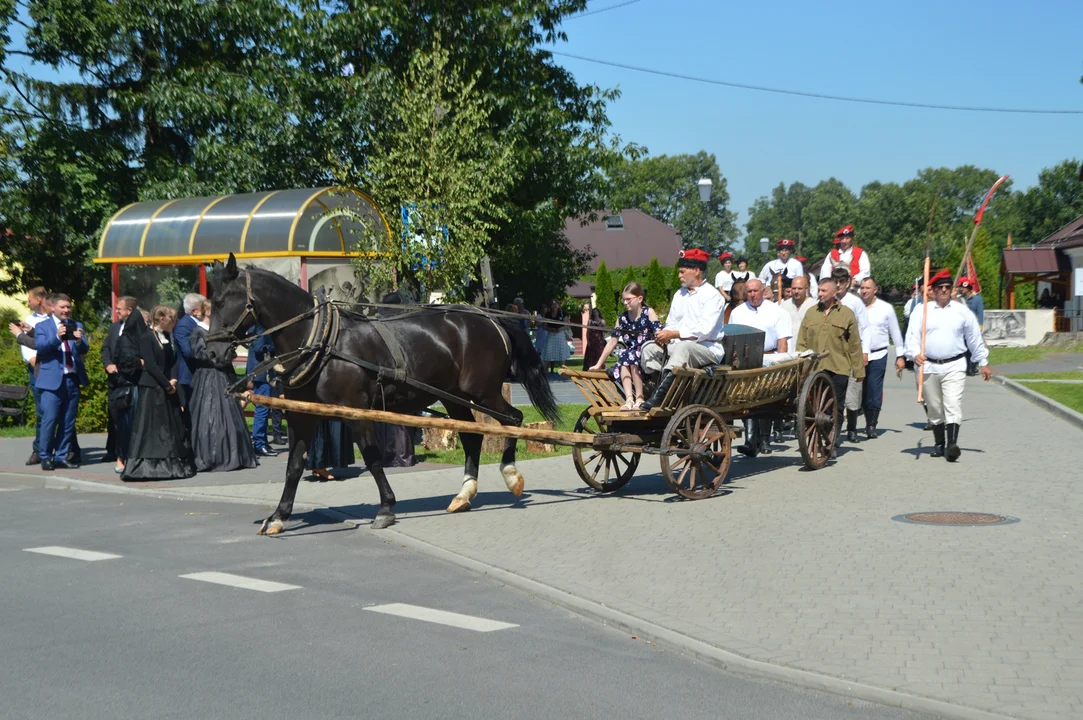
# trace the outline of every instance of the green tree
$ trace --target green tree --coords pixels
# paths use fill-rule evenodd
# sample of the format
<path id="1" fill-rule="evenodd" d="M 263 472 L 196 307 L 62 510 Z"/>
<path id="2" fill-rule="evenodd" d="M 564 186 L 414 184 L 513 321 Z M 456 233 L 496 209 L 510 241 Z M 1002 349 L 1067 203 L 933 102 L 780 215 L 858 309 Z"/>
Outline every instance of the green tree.
<path id="1" fill-rule="evenodd" d="M 640 282 L 642 284 L 639 274 L 634 266 L 629 266 L 626 270 L 621 280 L 620 291 L 630 283 L 635 282 Z"/>
<path id="2" fill-rule="evenodd" d="M 615 325 L 618 316 L 616 300 L 616 291 L 613 286 L 612 278 L 603 260 L 596 271 L 595 292 L 598 308 L 602 313 L 607 325 L 611 327 Z"/>
<path id="3" fill-rule="evenodd" d="M 727 248 L 737 235 L 736 214 L 728 209 L 729 195 L 726 181 L 713 154 L 701 151 L 692 156 L 688 154 L 639 158 L 634 156 L 617 158 L 608 169 L 611 185 L 607 207 L 639 209 L 680 230 L 684 247 L 701 247 L 715 255 Z M 704 204 L 699 197 L 697 183 L 701 177 L 709 177 L 713 183 L 710 201 Z"/>
<path id="4" fill-rule="evenodd" d="M 648 306 L 656 309 L 657 312 L 662 312 L 668 307 L 670 295 L 666 282 L 666 278 L 657 257 L 652 257 L 648 270 L 645 291 L 645 299 Z"/>
<path id="5" fill-rule="evenodd" d="M 675 262 L 670 271 L 668 279 L 668 294 L 671 298 L 680 288 L 679 265 Z"/>
<path id="6" fill-rule="evenodd" d="M 1073 158 L 1062 162 L 1050 168 L 1043 169 L 1039 174 L 1038 184 L 1024 192 L 1017 200 L 1020 217 L 1019 229 L 1015 236 L 1017 242 L 1032 244 L 1040 241 L 1083 214 L 1083 182 L 1079 181 L 1079 160 Z"/>

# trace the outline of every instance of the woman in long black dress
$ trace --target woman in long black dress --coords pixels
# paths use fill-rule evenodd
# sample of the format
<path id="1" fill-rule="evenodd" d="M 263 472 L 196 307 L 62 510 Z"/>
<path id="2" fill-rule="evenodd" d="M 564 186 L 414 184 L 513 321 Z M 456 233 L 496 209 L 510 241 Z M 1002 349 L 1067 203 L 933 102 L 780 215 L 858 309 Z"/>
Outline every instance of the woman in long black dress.
<path id="1" fill-rule="evenodd" d="M 192 447 L 196 470 L 200 472 L 222 472 L 258 466 L 254 448 L 240 404 L 227 395 L 227 389 L 237 380 L 230 357 L 216 358 L 207 351 L 206 342 L 207 332 L 201 326 L 192 330 L 190 343 L 194 366 L 192 385 L 192 397 L 187 405 L 191 413 Z M 204 316 L 204 322 L 209 322 L 209 313 Z"/>
<path id="2" fill-rule="evenodd" d="M 140 313 L 133 312 L 126 322 L 121 353 L 127 360 L 130 353 L 137 353 L 142 365 L 139 381 L 139 395 L 136 406 L 128 459 L 121 480 L 175 479 L 193 477 L 196 471 L 186 436 L 182 412 L 183 401 L 177 384 L 176 351 L 170 332 L 175 322 L 174 310 L 160 304 L 151 311 L 151 328 L 147 328 Z"/>
<path id="3" fill-rule="evenodd" d="M 593 308 L 590 313 L 590 319 L 588 325 L 586 345 L 583 356 L 583 369 L 587 370 L 597 363 L 605 347 L 606 341 L 603 331 L 595 328 L 605 328 L 605 320 L 599 308 Z"/>

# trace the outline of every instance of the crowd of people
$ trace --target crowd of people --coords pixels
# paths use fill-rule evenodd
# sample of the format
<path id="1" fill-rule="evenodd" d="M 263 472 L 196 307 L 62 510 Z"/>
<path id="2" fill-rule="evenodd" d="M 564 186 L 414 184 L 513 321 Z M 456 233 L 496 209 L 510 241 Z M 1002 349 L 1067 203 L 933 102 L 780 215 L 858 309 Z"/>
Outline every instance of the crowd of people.
<path id="1" fill-rule="evenodd" d="M 618 353 L 611 377 L 622 386 L 626 400 L 622 411 L 648 411 L 663 401 L 673 381 L 674 367 L 702 368 L 724 362 L 723 338 L 726 324 L 745 325 L 763 332 L 765 364 L 781 362 L 808 351 L 827 354 L 820 366 L 831 379 L 838 397 L 835 442 L 859 443 L 858 421 L 863 415 L 865 440 L 877 439 L 890 346 L 895 345 L 896 371 L 910 368 L 924 381 L 927 428 L 935 434 L 934 456 L 957 460 L 962 391 L 967 373 L 989 379 L 988 352 L 980 333 L 984 310 L 979 291 L 965 275 L 955 288 L 948 270 L 931 278 L 928 310 L 916 312 L 924 296 L 921 278 L 915 284 L 913 297 L 904 309 L 907 327 L 904 335 L 893 305 L 881 299 L 868 254 L 854 244 L 854 227 L 848 224 L 836 232 L 833 250 L 825 257 L 818 278 L 804 271 L 805 258 L 793 257 L 794 242 L 784 238 L 776 243 L 777 257 L 762 268 L 758 276 L 748 269 L 747 259 L 724 252 L 719 258 L 723 266 L 711 285 L 705 277 L 709 255 L 700 249 L 682 250 L 678 263 L 681 288 L 674 296 L 664 325 L 643 300 L 643 289 L 635 282 L 622 289 L 622 301 L 626 308 L 612 334 L 583 361 L 586 370 L 602 371 L 610 354 Z M 777 423 L 750 421 L 746 426 L 746 441 L 737 450 L 750 458 L 772 452 L 771 439 L 779 429 Z M 644 398 L 645 376 L 655 385 L 652 395 Z M 924 354 L 922 350 L 922 317 L 926 316 Z"/>

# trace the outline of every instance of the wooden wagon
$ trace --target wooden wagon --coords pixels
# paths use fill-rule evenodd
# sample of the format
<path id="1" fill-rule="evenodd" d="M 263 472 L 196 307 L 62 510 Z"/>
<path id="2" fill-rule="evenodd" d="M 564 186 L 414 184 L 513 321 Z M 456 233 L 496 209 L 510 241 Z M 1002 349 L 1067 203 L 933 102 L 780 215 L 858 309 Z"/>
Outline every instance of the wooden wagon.
<path id="1" fill-rule="evenodd" d="M 673 491 L 689 499 L 700 499 L 714 495 L 724 480 L 731 464 L 734 433 L 729 424 L 738 419 L 796 416 L 797 439 L 804 462 L 809 469 L 823 468 L 830 459 L 835 440 L 838 399 L 828 375 L 817 368 L 823 356 L 813 354 L 766 367 L 738 370 L 723 365 L 705 369 L 678 368 L 674 371 L 675 379 L 663 401 L 649 411 L 624 411 L 620 409 L 625 399 L 621 388 L 606 372 L 562 369 L 560 373 L 574 381 L 591 405 L 579 416 L 574 432 L 597 436 L 592 444 L 579 443 L 572 449 L 575 466 L 584 483 L 601 492 L 611 492 L 625 485 L 636 472 L 642 453 L 659 454 L 663 476 Z"/>

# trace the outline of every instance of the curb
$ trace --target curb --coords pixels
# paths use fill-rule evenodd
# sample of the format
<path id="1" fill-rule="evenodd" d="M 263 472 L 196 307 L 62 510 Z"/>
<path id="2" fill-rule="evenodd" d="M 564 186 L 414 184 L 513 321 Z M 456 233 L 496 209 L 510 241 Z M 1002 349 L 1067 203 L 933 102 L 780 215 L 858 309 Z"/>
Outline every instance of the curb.
<path id="1" fill-rule="evenodd" d="M 738 672 L 784 682 L 797 686 L 883 705 L 955 720 L 1009 720 L 1008 716 L 850 681 L 840 678 L 751 659 L 590 600 L 585 599 L 507 570 L 468 558 L 392 529 L 369 532 L 374 535 L 391 535 L 400 545 L 492 579 L 564 608 L 579 615 L 681 653 L 730 672 Z M 267 506 L 268 501 L 165 489 L 161 490 L 109 485 L 55 475 L 47 477 L 29 473 L 5 472 L 0 475 L 39 480 L 34 485 L 45 489 L 97 491 L 116 494 L 160 496 L 180 499 Z M 371 524 L 371 520 L 358 518 L 329 507 L 298 505 L 293 509 L 315 512 L 336 521 L 361 529 Z"/>
<path id="2" fill-rule="evenodd" d="M 991 380 L 1010 390 L 1051 413 L 1083 430 L 1083 414 L 1072 409 L 1005 376 L 994 374 Z"/>

